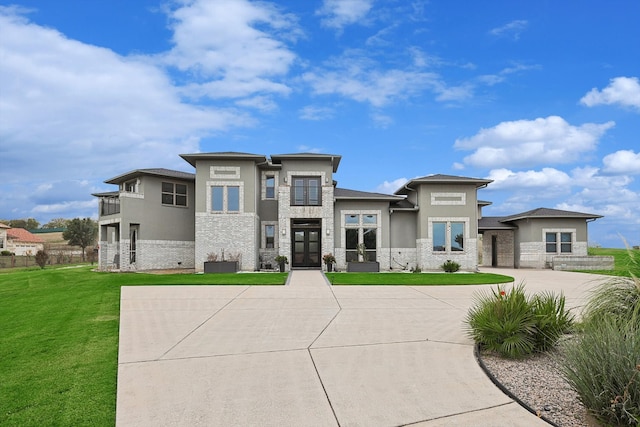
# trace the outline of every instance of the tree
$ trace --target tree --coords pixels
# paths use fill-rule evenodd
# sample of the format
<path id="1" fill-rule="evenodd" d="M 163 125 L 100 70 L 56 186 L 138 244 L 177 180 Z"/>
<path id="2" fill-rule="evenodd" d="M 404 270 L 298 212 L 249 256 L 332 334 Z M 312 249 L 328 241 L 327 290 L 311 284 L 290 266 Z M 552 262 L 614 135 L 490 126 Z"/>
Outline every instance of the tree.
<path id="1" fill-rule="evenodd" d="M 22 219 L 6 220 L 0 221 L 3 223 L 13 228 L 23 228 L 29 230 L 38 229 L 40 224 L 36 219 L 32 218 Z"/>
<path id="2" fill-rule="evenodd" d="M 42 268 L 40 269 L 44 269 L 49 257 L 45 250 L 38 250 L 38 251 L 35 256 L 36 263 Z"/>
<path id="3" fill-rule="evenodd" d="M 42 228 L 46 229 L 61 228 L 66 228 L 70 220 L 69 219 L 61 218 L 56 218 L 49 221 L 49 222 L 42 226 Z"/>
<path id="4" fill-rule="evenodd" d="M 97 237 L 98 231 L 97 223 L 89 218 L 79 219 L 81 218 L 75 218 L 68 222 L 67 228 L 63 233 L 63 238 L 68 241 L 68 245 L 79 246 L 82 248 L 82 260 L 85 261 L 85 248 L 95 243 Z"/>

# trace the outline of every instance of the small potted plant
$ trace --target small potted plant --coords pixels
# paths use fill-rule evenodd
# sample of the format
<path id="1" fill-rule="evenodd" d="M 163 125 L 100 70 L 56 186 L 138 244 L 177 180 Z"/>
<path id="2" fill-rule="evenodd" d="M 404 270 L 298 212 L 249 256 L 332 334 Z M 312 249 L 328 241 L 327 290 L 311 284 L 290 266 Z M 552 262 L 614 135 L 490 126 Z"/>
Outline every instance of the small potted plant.
<path id="1" fill-rule="evenodd" d="M 285 264 L 288 264 L 288 259 L 286 256 L 282 255 L 279 255 L 275 257 L 275 261 L 279 266 L 280 272 L 285 272 Z"/>
<path id="2" fill-rule="evenodd" d="M 323 261 L 327 268 L 327 271 L 330 272 L 333 270 L 333 266 L 336 262 L 336 260 L 332 253 L 328 253 L 323 256 Z"/>

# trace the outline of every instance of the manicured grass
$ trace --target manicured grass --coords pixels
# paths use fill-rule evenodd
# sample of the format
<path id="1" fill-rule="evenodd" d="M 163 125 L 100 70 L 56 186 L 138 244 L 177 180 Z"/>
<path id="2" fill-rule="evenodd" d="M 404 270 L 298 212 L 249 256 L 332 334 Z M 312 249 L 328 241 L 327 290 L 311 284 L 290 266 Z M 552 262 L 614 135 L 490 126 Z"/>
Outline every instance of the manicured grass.
<path id="1" fill-rule="evenodd" d="M 283 284 L 287 275 L 279 273 L 183 275 L 157 275 L 126 273 L 96 273 L 88 266 L 77 268 L 22 269 L 14 272 L 0 272 L 0 407 L 0 425 L 15 426 L 71 426 L 86 425 L 107 426 L 115 424 L 116 386 L 120 287 L 124 285 L 215 284 Z"/>
<path id="2" fill-rule="evenodd" d="M 614 270 L 607 270 L 585 271 L 585 272 L 597 274 L 631 277 L 629 272 L 633 270 L 633 264 L 631 258 L 631 253 L 636 254 L 636 257 L 640 257 L 640 250 L 632 249 L 598 248 L 588 248 L 588 255 L 603 256 L 614 256 Z"/>
<path id="3" fill-rule="evenodd" d="M 333 273 L 326 273 L 328 280 L 335 285 L 445 285 L 463 285 L 496 284 L 514 282 L 514 277 L 488 273 L 409 273 L 349 273 L 335 272 Z"/>
<path id="4" fill-rule="evenodd" d="M 99 273 L 91 271 L 91 265 L 77 268 L 33 268 L 0 272 L 0 405 L 0 425 L 23 426 L 57 425 L 64 426 L 88 425 L 105 426 L 114 425 L 115 418 L 120 286 L 155 285 L 220 285 L 225 284 L 258 285 L 262 284 L 283 285 L 287 277 L 287 273 L 193 274 L 156 275 L 129 273 Z M 344 284 L 382 284 L 413 285 L 502 283 L 513 281 L 511 277 L 489 274 L 483 274 L 335 273 L 330 275 L 332 281 Z"/>

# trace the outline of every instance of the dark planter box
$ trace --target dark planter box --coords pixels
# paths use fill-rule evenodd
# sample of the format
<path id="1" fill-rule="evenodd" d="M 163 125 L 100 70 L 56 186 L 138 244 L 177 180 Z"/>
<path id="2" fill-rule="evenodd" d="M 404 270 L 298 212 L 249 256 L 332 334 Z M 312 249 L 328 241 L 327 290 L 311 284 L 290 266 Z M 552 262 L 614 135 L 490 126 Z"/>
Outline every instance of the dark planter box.
<path id="1" fill-rule="evenodd" d="M 379 262 L 371 262 L 348 262 L 347 267 L 347 272 L 379 272 Z"/>
<path id="2" fill-rule="evenodd" d="M 217 261 L 213 262 L 204 262 L 204 273 L 234 273 L 238 271 L 238 261 Z"/>

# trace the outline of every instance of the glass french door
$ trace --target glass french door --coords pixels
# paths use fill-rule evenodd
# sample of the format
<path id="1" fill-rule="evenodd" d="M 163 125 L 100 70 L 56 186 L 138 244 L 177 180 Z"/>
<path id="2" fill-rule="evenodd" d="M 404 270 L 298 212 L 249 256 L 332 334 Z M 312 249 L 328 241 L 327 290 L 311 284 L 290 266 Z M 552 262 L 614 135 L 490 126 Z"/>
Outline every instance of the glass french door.
<path id="1" fill-rule="evenodd" d="M 321 228 L 308 225 L 296 225 L 294 224 L 292 228 L 292 267 L 305 268 L 316 267 L 320 267 L 321 263 Z"/>

